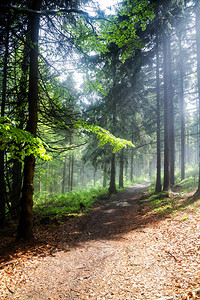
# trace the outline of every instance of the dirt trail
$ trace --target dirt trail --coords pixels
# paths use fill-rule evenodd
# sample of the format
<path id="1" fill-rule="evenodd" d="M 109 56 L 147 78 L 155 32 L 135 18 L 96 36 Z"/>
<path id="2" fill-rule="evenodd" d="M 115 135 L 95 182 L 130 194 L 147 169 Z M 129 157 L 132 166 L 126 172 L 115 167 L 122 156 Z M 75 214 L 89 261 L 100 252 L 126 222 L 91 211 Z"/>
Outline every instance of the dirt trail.
<path id="1" fill-rule="evenodd" d="M 131 299 L 150 300 L 179 293 L 196 288 L 200 282 L 200 252 L 199 215 L 191 211 L 187 212 L 187 219 L 180 213 L 166 219 L 158 219 L 150 213 L 145 215 L 141 213 L 139 201 L 146 191 L 148 184 L 134 186 L 113 197 L 109 200 L 103 200 L 96 204 L 91 212 L 78 220 L 70 220 L 55 228 L 45 247 L 39 245 L 34 257 L 32 254 L 33 250 L 29 250 L 29 256 L 23 254 L 21 258 L 18 254 L 16 261 L 0 270 L 0 299 L 71 299 L 92 299 L 96 300 L 111 299 Z M 38 230 L 37 235 L 46 240 L 47 232 Z M 37 253 L 40 247 L 44 249 L 44 255 Z M 51 250 L 45 254 L 47 247 Z"/>

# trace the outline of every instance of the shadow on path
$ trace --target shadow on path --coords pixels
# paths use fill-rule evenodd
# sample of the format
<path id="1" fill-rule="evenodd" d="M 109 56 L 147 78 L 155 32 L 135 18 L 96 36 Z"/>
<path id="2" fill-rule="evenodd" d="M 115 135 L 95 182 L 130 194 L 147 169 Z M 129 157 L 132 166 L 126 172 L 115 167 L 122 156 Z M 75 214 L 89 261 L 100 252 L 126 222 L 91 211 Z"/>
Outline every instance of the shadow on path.
<path id="1" fill-rule="evenodd" d="M 154 217 L 148 217 L 140 213 L 139 199 L 144 198 L 148 190 L 149 183 L 144 183 L 142 184 L 136 184 L 129 188 L 113 196 L 108 200 L 105 199 L 95 203 L 93 209 L 88 213 L 76 218 L 66 220 L 60 225 L 55 225 L 37 226 L 35 234 L 36 238 L 33 242 L 25 243 L 13 242 L 13 238 L 4 245 L 0 250 L 0 268 L 4 266 L 6 262 L 23 256 L 41 256 L 54 255 L 54 253 L 61 250 L 64 251 L 69 251 L 70 248 L 78 247 L 87 241 L 100 240 L 120 239 L 122 235 L 138 228 L 146 226 L 149 222 L 153 222 L 155 221 Z"/>

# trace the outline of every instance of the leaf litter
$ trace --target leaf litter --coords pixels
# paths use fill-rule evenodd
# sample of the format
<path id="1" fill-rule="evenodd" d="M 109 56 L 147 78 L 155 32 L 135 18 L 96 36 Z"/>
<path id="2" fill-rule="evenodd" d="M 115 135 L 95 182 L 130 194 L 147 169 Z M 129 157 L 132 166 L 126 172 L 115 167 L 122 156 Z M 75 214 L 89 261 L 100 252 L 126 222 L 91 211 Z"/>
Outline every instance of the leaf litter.
<path id="1" fill-rule="evenodd" d="M 110 299 L 116 300 L 123 299 L 133 299 L 146 300 L 158 299 L 162 300 L 179 299 L 200 299 L 200 216 L 198 208 L 198 200 L 192 205 L 186 206 L 182 209 L 168 215 L 156 214 L 145 200 L 147 187 L 134 186 L 113 197 L 109 200 L 96 203 L 90 213 L 84 214 L 78 218 L 71 218 L 54 227 L 50 224 L 37 226 L 35 230 L 36 241 L 26 244 L 14 242 L 14 236 L 3 238 L 0 250 L 0 299 L 93 299 L 97 300 Z M 184 203 L 187 199 L 183 194 L 179 202 Z M 141 212 L 141 200 L 145 204 Z M 129 205 L 123 205 L 123 201 Z"/>

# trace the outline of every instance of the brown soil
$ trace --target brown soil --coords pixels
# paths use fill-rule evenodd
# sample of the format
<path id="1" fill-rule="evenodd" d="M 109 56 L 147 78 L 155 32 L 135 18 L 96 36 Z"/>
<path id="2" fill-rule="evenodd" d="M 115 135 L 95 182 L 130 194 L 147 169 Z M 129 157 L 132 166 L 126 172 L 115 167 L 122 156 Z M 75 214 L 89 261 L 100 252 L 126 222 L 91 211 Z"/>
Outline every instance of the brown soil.
<path id="1" fill-rule="evenodd" d="M 143 185 L 136 185 L 107 200 L 100 200 L 89 214 L 84 214 L 78 218 L 65 219 L 62 224 L 40 225 L 35 226 L 36 241 L 25 245 L 13 242 L 14 236 L 2 238 L 0 252 L 0 299 L 92 299 L 99 300 L 116 299 L 129 299 L 152 300 L 171 296 L 185 293 L 189 296 L 181 296 L 180 299 L 200 299 L 191 292 L 200 286 L 200 216 L 197 207 L 186 206 L 183 210 L 172 214 L 163 216 L 153 213 L 150 207 L 145 206 L 147 186 Z M 182 201 L 188 201 L 185 197 Z"/>

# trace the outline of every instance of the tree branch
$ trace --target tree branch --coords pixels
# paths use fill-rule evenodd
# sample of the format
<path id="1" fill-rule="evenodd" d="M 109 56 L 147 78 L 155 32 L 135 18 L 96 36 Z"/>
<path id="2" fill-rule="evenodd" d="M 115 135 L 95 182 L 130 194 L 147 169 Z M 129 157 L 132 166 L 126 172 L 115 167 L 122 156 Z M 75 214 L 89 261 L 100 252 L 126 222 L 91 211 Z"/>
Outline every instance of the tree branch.
<path id="1" fill-rule="evenodd" d="M 52 10 L 40 10 L 40 11 L 29 9 L 24 8 L 20 7 L 13 7 L 4 5 L 0 5 L 0 11 L 3 13 L 11 13 L 13 12 L 19 14 L 34 14 L 47 16 L 48 15 L 56 15 L 60 13 L 75 13 L 83 15 L 88 18 L 90 18 L 89 14 L 86 12 L 82 10 L 78 9 L 69 9 L 63 8 Z"/>

